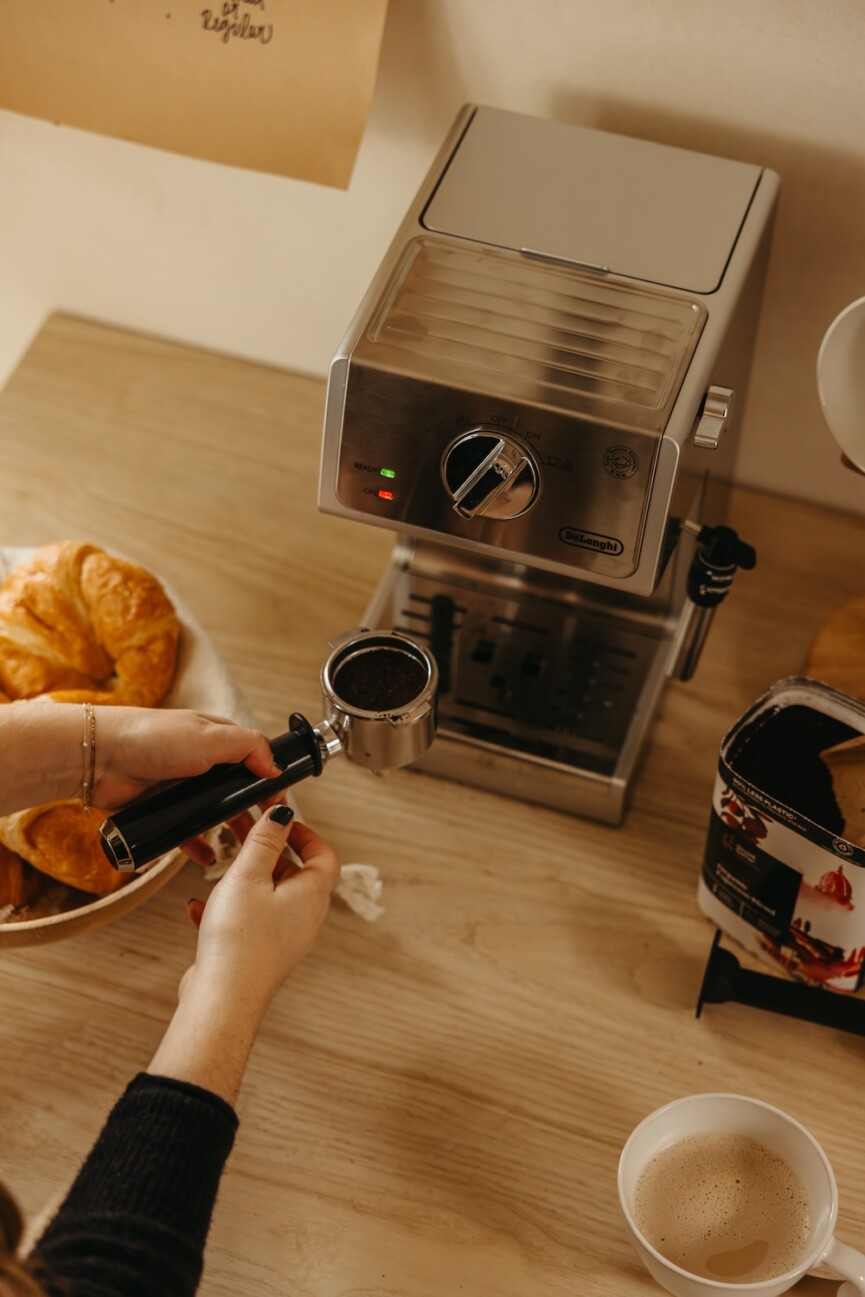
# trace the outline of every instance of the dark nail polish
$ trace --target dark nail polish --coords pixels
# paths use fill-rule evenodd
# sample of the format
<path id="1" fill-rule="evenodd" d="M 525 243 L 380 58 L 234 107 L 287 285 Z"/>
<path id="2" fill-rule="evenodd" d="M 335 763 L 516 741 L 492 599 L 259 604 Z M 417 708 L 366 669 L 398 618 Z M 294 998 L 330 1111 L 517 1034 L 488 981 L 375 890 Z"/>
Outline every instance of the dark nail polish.
<path id="1" fill-rule="evenodd" d="M 280 825 L 284 826 L 289 824 L 294 815 L 294 809 L 287 805 L 277 805 L 270 810 L 269 814 L 269 818 Z"/>

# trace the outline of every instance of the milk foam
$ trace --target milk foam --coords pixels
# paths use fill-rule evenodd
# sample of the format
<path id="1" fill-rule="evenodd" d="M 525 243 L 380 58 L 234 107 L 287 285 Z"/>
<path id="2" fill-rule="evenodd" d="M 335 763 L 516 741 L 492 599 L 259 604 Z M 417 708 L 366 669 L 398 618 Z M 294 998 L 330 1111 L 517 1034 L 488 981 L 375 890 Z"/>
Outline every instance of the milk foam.
<path id="1" fill-rule="evenodd" d="M 777 1276 L 795 1267 L 806 1248 L 811 1227 L 809 1196 L 800 1178 L 786 1161 L 751 1137 L 720 1132 L 705 1132 L 688 1136 L 656 1155 L 642 1171 L 635 1186 L 632 1208 L 637 1227 L 658 1252 L 690 1273 L 726 1282 L 752 1283 Z"/>

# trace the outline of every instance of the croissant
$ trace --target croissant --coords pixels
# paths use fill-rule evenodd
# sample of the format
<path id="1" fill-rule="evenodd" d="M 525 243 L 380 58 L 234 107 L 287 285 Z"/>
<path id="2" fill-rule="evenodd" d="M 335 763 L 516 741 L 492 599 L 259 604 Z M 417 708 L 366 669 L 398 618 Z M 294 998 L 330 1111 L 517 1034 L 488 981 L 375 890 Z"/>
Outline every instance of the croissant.
<path id="1" fill-rule="evenodd" d="M 155 706 L 161 702 L 174 679 L 180 624 L 170 601 L 157 579 L 144 569 L 110 555 L 92 544 L 62 540 L 38 550 L 0 585 L 0 703 L 46 696 L 56 701 Z M 79 801 L 61 801 L 0 817 L 0 899 L 15 906 L 28 905 L 46 875 L 73 888 L 96 895 L 113 891 L 126 880 L 111 867 L 101 848 L 98 827 L 104 815 L 95 809 L 86 815 Z"/>
<path id="2" fill-rule="evenodd" d="M 8 906 L 17 908 L 30 904 L 37 896 L 46 881 L 45 877 L 0 842 L 0 911 Z"/>
<path id="3" fill-rule="evenodd" d="M 67 800 L 0 817 L 0 843 L 43 873 L 68 886 L 97 895 L 115 890 L 125 882 L 125 875 L 114 870 L 101 849 L 97 828 L 106 815 L 94 808 L 87 814 L 78 800 Z"/>
<path id="4" fill-rule="evenodd" d="M 63 540 L 43 547 L 8 576 L 0 588 L 0 697 L 31 698 L 46 694 L 58 701 L 155 706 L 164 698 L 174 678 L 180 622 L 168 597 L 155 576 L 88 543 Z"/>

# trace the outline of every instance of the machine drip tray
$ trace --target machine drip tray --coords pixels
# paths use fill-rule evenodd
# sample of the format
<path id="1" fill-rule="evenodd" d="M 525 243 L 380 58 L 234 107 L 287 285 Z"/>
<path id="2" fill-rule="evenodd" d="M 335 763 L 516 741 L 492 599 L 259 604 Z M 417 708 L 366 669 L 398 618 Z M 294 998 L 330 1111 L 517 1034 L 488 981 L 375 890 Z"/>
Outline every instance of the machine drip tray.
<path id="1" fill-rule="evenodd" d="M 666 621 L 581 606 L 571 597 L 563 602 L 525 590 L 517 594 L 470 584 L 450 583 L 394 565 L 387 574 L 367 611 L 366 626 L 402 629 L 431 649 L 440 671 L 437 738 L 418 767 L 427 772 L 612 823 L 621 822 L 643 743 L 669 666 L 673 628 Z"/>

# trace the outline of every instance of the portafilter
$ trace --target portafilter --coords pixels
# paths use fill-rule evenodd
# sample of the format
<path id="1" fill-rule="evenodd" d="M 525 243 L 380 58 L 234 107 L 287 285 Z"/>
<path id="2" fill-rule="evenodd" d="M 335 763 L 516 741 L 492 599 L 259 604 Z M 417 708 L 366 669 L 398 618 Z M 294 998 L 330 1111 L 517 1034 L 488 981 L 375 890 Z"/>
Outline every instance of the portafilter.
<path id="1" fill-rule="evenodd" d="M 172 783 L 127 805 L 100 826 L 102 848 L 115 869 L 131 873 L 155 858 L 309 776 L 318 776 L 329 760 L 342 752 L 354 763 L 379 773 L 412 764 L 429 748 L 435 734 L 438 673 L 433 655 L 403 632 L 360 628 L 345 633 L 329 645 L 331 651 L 320 672 L 325 718 L 314 727 L 300 712 L 290 715 L 288 731 L 269 741 L 280 774 L 267 778 L 256 777 L 244 764 L 216 766 L 204 774 Z"/>

